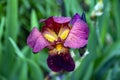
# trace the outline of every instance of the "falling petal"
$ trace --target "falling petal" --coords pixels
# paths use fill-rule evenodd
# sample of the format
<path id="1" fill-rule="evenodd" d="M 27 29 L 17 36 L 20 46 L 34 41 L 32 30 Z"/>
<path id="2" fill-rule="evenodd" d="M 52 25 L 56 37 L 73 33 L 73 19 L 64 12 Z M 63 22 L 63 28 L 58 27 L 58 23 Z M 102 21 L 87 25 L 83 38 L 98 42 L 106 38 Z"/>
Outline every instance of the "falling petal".
<path id="1" fill-rule="evenodd" d="M 62 65 L 61 65 L 63 69 L 64 70 L 69 72 L 74 70 L 75 66 L 75 64 L 70 54 L 71 53 L 66 53 L 61 55 L 62 61 L 61 60 Z"/>
<path id="2" fill-rule="evenodd" d="M 89 29 L 87 25 L 84 21 L 80 20 L 77 20 L 74 24 L 66 40 L 64 44 L 64 46 L 72 48 L 80 48 L 86 45 L 88 41 Z"/>
<path id="3" fill-rule="evenodd" d="M 43 36 L 36 27 L 34 28 L 33 28 L 32 32 L 30 34 L 27 39 L 27 43 L 29 46 L 29 47 L 33 48 L 33 52 L 37 52 L 41 50 L 47 46 L 48 44 L 46 40 L 45 40 Z"/>
<path id="4" fill-rule="evenodd" d="M 50 69 L 56 72 L 58 72 L 62 70 L 67 71 L 69 72 L 74 70 L 75 66 L 74 62 L 72 58 L 69 53 L 61 53 L 58 55 L 59 54 L 53 55 L 49 55 L 48 59 L 47 60 L 48 65 Z"/>
<path id="5" fill-rule="evenodd" d="M 61 63 L 61 57 L 58 55 L 50 55 L 47 60 L 47 63 L 49 67 L 52 71 L 58 72 L 62 70 Z"/>

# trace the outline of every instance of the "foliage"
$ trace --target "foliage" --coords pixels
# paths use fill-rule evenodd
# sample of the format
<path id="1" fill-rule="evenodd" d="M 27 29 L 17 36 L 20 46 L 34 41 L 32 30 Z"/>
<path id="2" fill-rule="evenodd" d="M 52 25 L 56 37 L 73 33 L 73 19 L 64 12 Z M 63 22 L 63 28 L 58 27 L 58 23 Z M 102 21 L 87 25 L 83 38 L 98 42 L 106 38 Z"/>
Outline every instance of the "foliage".
<path id="1" fill-rule="evenodd" d="M 95 6 L 98 1 L 96 0 L 0 0 L 0 80 L 49 80 L 50 77 L 53 80 L 119 80 L 120 78 L 119 73 L 120 75 L 120 30 L 120 14 L 119 16 L 120 10 L 119 11 L 120 6 L 120 1 L 118 0 L 103 0 L 104 7 L 103 10 L 103 14 L 100 16 L 91 16 L 92 11 L 93 11 Z M 34 26 L 36 26 L 41 29 L 42 24 L 39 23 L 39 20 L 43 18 L 47 18 L 51 16 L 70 16 L 70 17 L 76 13 L 82 14 L 83 10 L 86 14 L 86 20 L 89 26 L 90 30 L 89 41 L 88 40 L 87 50 L 89 54 L 83 57 L 79 56 L 79 52 L 76 48 L 76 50 L 71 49 L 71 53 L 74 54 L 75 52 L 75 56 L 73 56 L 77 66 L 75 70 L 75 71 L 68 73 L 67 72 L 61 73 L 55 73 L 50 70 L 47 65 L 46 60 L 48 56 L 46 48 L 37 54 L 33 54 L 30 48 L 26 45 L 26 40 L 31 30 Z"/>

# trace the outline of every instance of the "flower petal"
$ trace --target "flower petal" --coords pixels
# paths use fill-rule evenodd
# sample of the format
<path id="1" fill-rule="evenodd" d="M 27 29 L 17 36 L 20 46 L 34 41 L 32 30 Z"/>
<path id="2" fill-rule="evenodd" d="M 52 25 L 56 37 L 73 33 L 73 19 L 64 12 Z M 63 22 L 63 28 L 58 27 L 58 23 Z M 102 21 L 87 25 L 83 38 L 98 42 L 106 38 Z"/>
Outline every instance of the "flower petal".
<path id="1" fill-rule="evenodd" d="M 47 41 L 45 40 L 43 36 L 36 27 L 34 28 L 33 28 L 32 32 L 30 34 L 27 39 L 27 43 L 29 46 L 29 47 L 33 48 L 33 52 L 38 52 L 44 48 L 48 45 Z"/>
<path id="2" fill-rule="evenodd" d="M 85 12 L 83 12 L 81 16 L 77 13 L 75 14 L 69 24 L 72 25 L 78 20 L 80 19 L 84 21 L 85 23 L 86 21 Z"/>
<path id="3" fill-rule="evenodd" d="M 60 24 L 64 23 L 68 23 L 71 19 L 70 17 L 53 17 L 53 19 L 56 23 L 60 23 Z"/>
<path id="4" fill-rule="evenodd" d="M 70 53 L 64 53 L 66 54 L 61 54 L 61 58 L 62 58 L 61 62 L 62 66 L 61 64 L 63 70 L 68 71 L 69 72 L 74 70 L 75 69 L 75 65 L 74 61 L 71 56 Z"/>
<path id="5" fill-rule="evenodd" d="M 88 41 L 89 29 L 87 25 L 83 20 L 80 19 L 76 21 L 73 26 L 64 44 L 64 46 L 72 48 L 79 48 L 84 47 L 87 43 Z"/>
<path id="6" fill-rule="evenodd" d="M 73 17 L 69 24 L 72 25 L 74 24 L 76 20 L 80 19 L 81 17 L 77 12 Z"/>
<path id="7" fill-rule="evenodd" d="M 44 22 L 44 26 L 42 28 L 42 32 L 46 31 L 47 27 L 48 28 L 52 30 L 53 30 L 57 35 L 59 31 L 62 26 L 67 26 L 71 19 L 70 17 L 59 17 L 51 16 L 53 17 L 49 17 L 49 18 L 45 20 L 41 20 L 41 22 Z"/>
<path id="8" fill-rule="evenodd" d="M 45 22 L 46 25 L 53 23 L 57 23 L 61 24 L 65 23 L 69 23 L 71 19 L 70 17 L 61 17 L 51 16 L 53 17 L 49 17 L 49 18 L 45 20 L 46 19 L 41 19 L 40 22 Z"/>
<path id="9" fill-rule="evenodd" d="M 61 64 L 61 57 L 58 55 L 49 55 L 48 60 L 47 58 L 47 63 L 49 67 L 52 71 L 58 72 L 62 70 L 62 67 L 60 66 Z"/>
<path id="10" fill-rule="evenodd" d="M 59 31 L 58 36 L 59 37 L 63 40 L 65 40 L 66 39 L 68 35 L 70 30 L 69 27 L 68 27 L 64 26 L 66 27 L 61 27 Z"/>
<path id="11" fill-rule="evenodd" d="M 58 55 L 59 54 L 54 55 L 50 55 L 47 60 L 48 65 L 51 70 L 57 72 L 62 71 L 60 70 L 68 71 L 69 72 L 74 70 L 75 66 L 74 62 L 72 58 L 69 53 L 61 53 Z"/>

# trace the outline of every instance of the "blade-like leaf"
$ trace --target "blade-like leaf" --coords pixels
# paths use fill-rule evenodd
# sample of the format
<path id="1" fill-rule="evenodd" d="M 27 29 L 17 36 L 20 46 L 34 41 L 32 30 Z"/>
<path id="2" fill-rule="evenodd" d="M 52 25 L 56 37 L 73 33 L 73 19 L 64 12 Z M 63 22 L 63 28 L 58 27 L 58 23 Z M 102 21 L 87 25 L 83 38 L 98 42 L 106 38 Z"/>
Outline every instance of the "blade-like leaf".
<path id="1" fill-rule="evenodd" d="M 39 27 L 38 24 L 37 16 L 35 10 L 32 10 L 31 15 L 31 29 L 34 27 Z"/>
<path id="2" fill-rule="evenodd" d="M 19 49 L 16 44 L 12 38 L 9 38 L 9 40 L 11 43 L 15 51 L 18 56 L 19 57 L 23 59 L 24 58 L 25 58 L 21 51 Z"/>

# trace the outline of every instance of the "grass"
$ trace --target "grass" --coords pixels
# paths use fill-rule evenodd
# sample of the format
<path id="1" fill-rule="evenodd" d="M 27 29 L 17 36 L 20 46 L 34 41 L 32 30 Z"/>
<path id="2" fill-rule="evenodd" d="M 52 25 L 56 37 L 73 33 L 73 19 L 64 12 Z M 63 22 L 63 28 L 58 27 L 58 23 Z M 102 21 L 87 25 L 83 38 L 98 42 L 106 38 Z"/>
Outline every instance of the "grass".
<path id="1" fill-rule="evenodd" d="M 91 18 L 91 14 L 94 9 L 95 6 L 98 1 L 96 0 L 89 1 L 89 0 L 52 0 L 52 2 L 49 0 L 45 0 L 41 1 L 37 0 L 1 0 L 0 3 L 0 80 L 44 80 L 50 77 L 54 80 L 58 80 L 59 77 L 62 80 L 119 80 L 120 78 L 119 73 L 120 75 L 120 25 L 120 14 L 119 16 L 120 10 L 119 11 L 120 4 L 119 6 L 120 1 L 118 0 L 105 0 L 103 1 L 104 7 L 102 11 L 103 11 L 103 15 L 94 17 Z M 89 39 L 87 47 L 89 54 L 84 57 L 78 57 L 80 51 L 76 50 L 70 50 L 76 53 L 74 59 L 76 63 L 80 63 L 80 65 L 73 71 L 74 72 L 61 74 L 62 73 L 55 73 L 50 70 L 47 65 L 46 60 L 48 56 L 47 51 L 49 50 L 45 49 L 43 50 L 37 54 L 33 54 L 30 48 L 26 45 L 26 40 L 31 30 L 35 25 L 39 28 L 43 26 L 39 22 L 39 20 L 43 18 L 47 18 L 51 16 L 62 16 L 62 15 L 71 17 L 76 13 L 82 14 L 83 10 L 86 14 L 86 19 L 90 29 Z"/>

